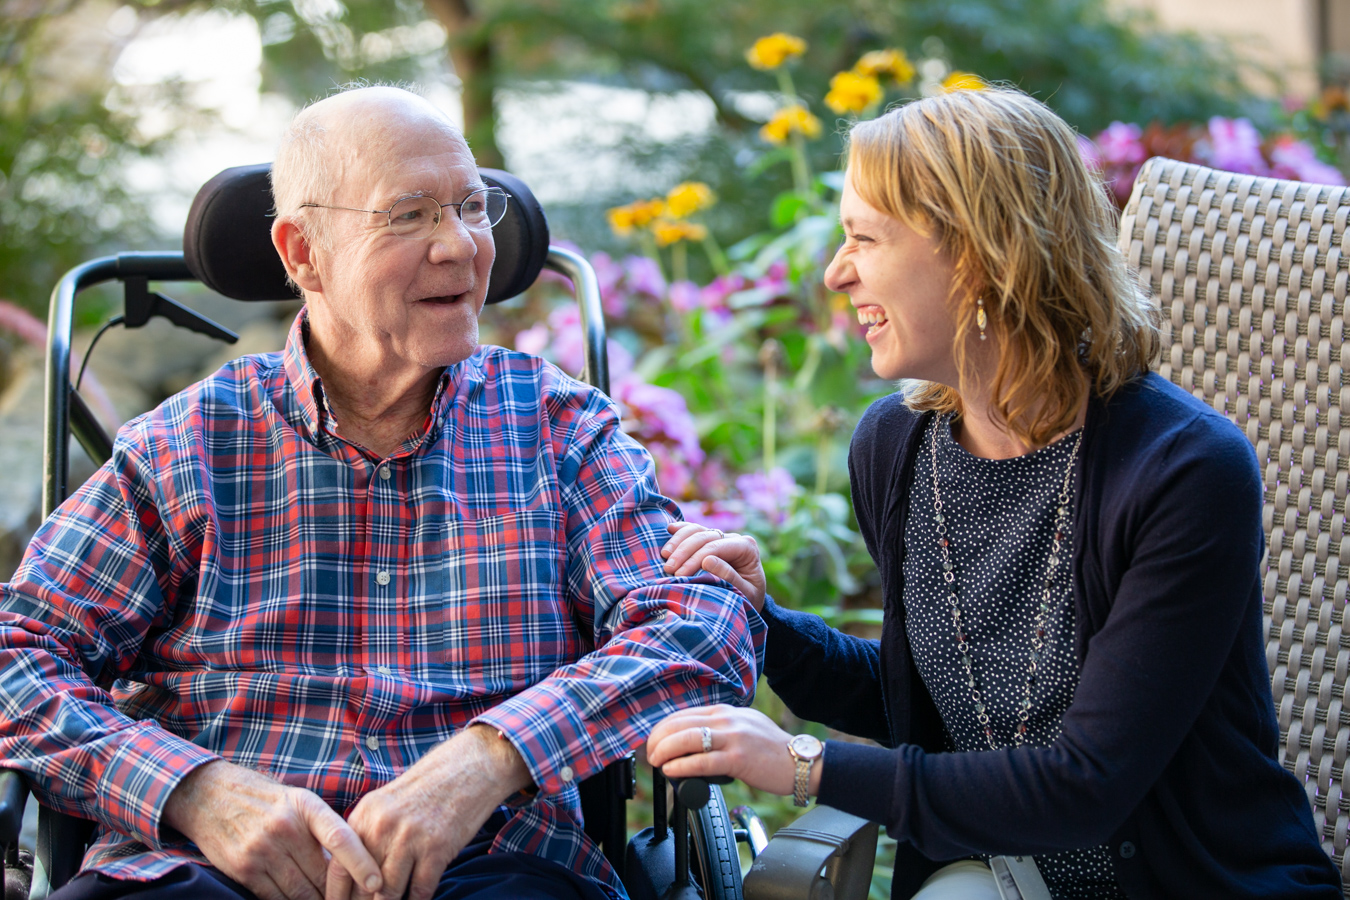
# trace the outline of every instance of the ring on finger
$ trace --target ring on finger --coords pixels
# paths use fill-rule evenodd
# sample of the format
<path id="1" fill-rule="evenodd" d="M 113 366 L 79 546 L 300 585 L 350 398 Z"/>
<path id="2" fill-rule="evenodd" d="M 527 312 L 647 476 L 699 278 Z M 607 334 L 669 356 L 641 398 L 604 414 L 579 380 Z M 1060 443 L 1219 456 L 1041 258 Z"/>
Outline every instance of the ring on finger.
<path id="1" fill-rule="evenodd" d="M 719 529 L 708 529 L 709 532 L 717 535 L 717 539 L 722 539 L 726 537 L 725 533 Z"/>
<path id="2" fill-rule="evenodd" d="M 712 743 L 712 731 L 710 727 L 705 726 L 701 728 L 701 734 L 702 752 L 707 753 L 711 752 L 713 748 Z"/>

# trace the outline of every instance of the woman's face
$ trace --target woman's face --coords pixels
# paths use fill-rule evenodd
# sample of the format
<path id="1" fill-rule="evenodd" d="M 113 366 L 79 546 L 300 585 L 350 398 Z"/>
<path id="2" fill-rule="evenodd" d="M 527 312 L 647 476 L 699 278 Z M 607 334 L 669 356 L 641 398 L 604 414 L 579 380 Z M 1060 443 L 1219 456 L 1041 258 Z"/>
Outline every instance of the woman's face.
<path id="1" fill-rule="evenodd" d="M 877 375 L 885 380 L 916 379 L 957 387 L 959 378 L 953 350 L 956 330 L 952 313 L 953 263 L 934 238 L 927 236 L 869 205 L 855 191 L 851 173 L 846 179 L 839 210 L 845 238 L 824 276 L 828 289 L 848 295 L 862 325 L 869 326 L 865 336 L 872 350 L 872 365 Z"/>

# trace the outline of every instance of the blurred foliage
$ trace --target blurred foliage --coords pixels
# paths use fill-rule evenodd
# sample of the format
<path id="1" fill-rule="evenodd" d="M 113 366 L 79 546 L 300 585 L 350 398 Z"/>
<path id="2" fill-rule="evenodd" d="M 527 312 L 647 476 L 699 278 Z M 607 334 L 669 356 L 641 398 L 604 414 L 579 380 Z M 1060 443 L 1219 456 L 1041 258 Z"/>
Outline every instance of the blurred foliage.
<path id="1" fill-rule="evenodd" d="M 123 243 L 148 233 L 144 208 L 125 186 L 122 173 L 129 160 L 155 153 L 158 145 L 137 135 L 131 115 L 111 110 L 105 100 L 111 87 L 110 72 L 118 47 L 98 34 L 96 28 L 70 14 L 76 1 L 0 4 L 0 298 L 10 300 L 45 318 L 46 300 L 59 275 L 114 238 Z"/>

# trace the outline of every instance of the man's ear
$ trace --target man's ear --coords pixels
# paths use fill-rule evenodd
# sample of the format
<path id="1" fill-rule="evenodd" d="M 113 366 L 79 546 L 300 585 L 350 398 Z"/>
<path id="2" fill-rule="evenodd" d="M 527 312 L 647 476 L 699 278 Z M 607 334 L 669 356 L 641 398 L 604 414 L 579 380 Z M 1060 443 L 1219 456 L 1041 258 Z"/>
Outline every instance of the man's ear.
<path id="1" fill-rule="evenodd" d="M 278 217 L 273 222 L 271 233 L 273 243 L 291 280 L 301 289 L 308 292 L 322 292 L 322 282 L 316 263 L 313 247 L 297 222 L 290 218 Z"/>

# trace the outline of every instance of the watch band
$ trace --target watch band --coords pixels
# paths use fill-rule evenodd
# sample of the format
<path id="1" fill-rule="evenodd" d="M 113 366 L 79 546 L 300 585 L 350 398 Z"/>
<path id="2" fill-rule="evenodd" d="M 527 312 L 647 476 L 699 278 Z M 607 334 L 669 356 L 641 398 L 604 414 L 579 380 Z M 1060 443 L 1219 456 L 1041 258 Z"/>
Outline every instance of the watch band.
<path id="1" fill-rule="evenodd" d="M 806 807 L 809 803 L 808 791 L 811 768 L 816 759 L 795 758 L 795 772 L 793 802 L 795 807 Z"/>

